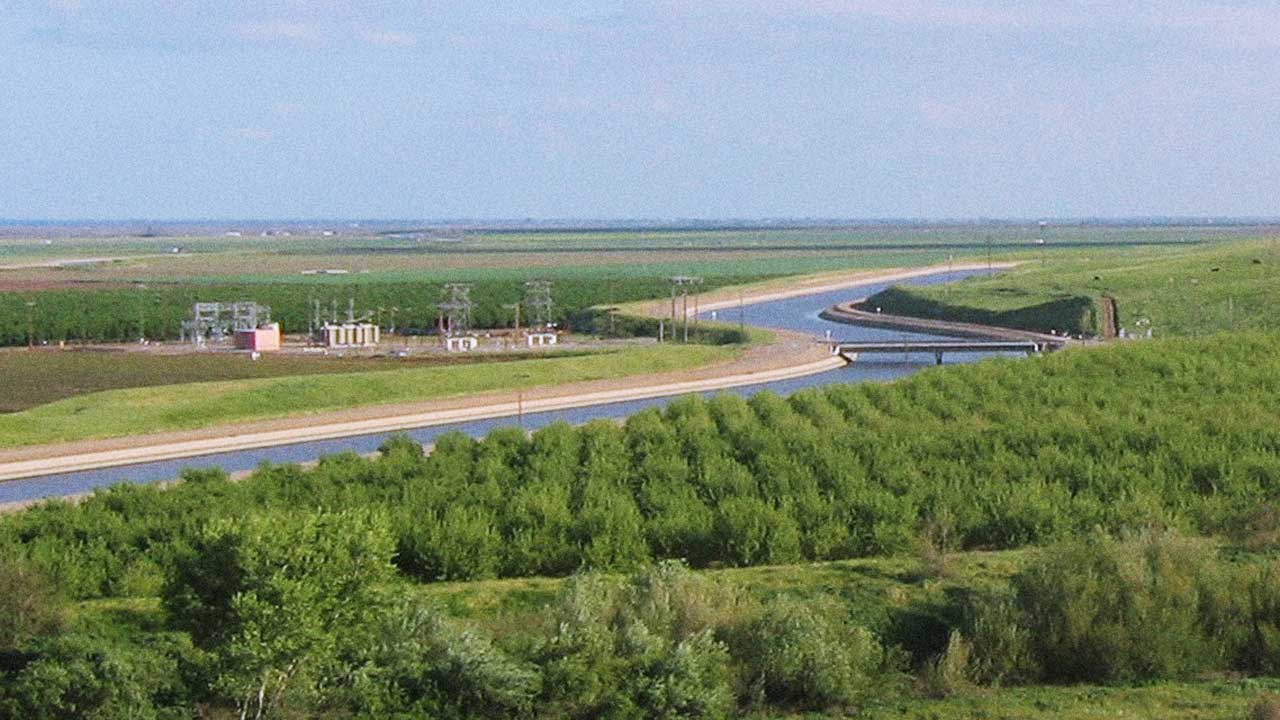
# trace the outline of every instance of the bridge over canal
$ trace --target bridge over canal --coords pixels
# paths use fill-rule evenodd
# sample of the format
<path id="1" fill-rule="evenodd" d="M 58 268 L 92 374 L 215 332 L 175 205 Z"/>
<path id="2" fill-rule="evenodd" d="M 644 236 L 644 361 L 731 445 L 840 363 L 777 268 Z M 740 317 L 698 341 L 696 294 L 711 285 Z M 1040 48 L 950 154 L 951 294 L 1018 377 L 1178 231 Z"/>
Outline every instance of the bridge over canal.
<path id="1" fill-rule="evenodd" d="M 1019 352 L 1032 355 L 1057 349 L 1062 345 L 1056 343 L 1026 340 L 927 340 L 923 341 L 880 341 L 876 342 L 854 341 L 828 341 L 832 354 L 841 356 L 850 361 L 863 354 L 899 354 L 928 353 L 934 354 L 937 364 L 942 365 L 944 353 L 990 353 Z"/>

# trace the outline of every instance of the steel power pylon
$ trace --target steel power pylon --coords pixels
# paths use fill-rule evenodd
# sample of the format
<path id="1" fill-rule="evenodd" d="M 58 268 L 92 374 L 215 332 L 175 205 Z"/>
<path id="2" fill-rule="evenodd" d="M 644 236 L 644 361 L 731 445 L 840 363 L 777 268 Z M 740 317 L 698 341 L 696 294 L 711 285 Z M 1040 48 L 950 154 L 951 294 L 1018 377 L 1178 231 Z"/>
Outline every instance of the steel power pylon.
<path id="1" fill-rule="evenodd" d="M 470 298 L 471 284 L 467 283 L 448 283 L 443 286 L 442 291 L 443 300 L 437 306 L 439 313 L 438 327 L 442 335 L 452 336 L 456 334 L 465 334 L 470 331 L 473 304 Z"/>
<path id="2" fill-rule="evenodd" d="M 522 304 L 527 318 L 526 322 L 531 329 L 546 329 L 552 324 L 553 317 L 552 282 L 548 281 L 537 280 L 525 282 L 525 296 Z"/>

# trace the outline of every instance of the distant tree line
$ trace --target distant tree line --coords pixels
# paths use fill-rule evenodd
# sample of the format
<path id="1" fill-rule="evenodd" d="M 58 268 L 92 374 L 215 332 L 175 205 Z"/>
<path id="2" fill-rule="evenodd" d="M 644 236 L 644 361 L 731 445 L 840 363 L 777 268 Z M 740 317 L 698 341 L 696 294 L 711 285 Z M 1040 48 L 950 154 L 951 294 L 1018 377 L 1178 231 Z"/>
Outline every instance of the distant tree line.
<path id="1" fill-rule="evenodd" d="M 323 283 L 148 283 L 144 286 L 47 290 L 29 293 L 0 293 L 0 345 L 26 345 L 29 337 L 36 343 L 67 341 L 115 342 L 136 341 L 141 336 L 154 340 L 177 340 L 183 320 L 189 319 L 193 303 L 250 301 L 271 307 L 272 317 L 289 333 L 305 333 L 312 322 L 315 301 L 320 303 L 322 322 L 330 319 L 335 310 L 340 321 L 345 319 L 349 300 L 353 300 L 357 314 L 369 313 L 385 326 L 412 333 L 432 333 L 437 325 L 437 303 L 441 302 L 440 283 L 371 281 L 346 285 Z M 657 335 L 657 321 L 637 323 L 623 319 L 607 323 L 607 314 L 590 308 L 663 297 L 670 289 L 664 277 L 616 277 L 555 280 L 553 319 L 560 327 L 604 333 Z M 515 321 L 513 304 L 524 300 L 524 280 L 481 280 L 473 283 L 473 326 L 477 328 L 510 328 Z M 703 290 L 728 284 L 756 281 L 766 276 L 708 276 Z M 528 314 L 523 314 L 520 323 L 527 326 Z"/>

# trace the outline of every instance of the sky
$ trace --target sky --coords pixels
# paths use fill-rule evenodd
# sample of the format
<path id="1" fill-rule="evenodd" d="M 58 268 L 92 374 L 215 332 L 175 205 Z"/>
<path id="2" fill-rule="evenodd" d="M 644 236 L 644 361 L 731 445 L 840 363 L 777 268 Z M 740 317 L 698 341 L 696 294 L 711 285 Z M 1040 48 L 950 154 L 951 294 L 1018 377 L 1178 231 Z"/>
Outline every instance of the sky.
<path id="1" fill-rule="evenodd" d="M 0 0 L 0 219 L 362 218 L 583 219 L 1280 216 L 1280 3 L 1230 0 L 635 0 L 628 2 L 229 0 Z"/>

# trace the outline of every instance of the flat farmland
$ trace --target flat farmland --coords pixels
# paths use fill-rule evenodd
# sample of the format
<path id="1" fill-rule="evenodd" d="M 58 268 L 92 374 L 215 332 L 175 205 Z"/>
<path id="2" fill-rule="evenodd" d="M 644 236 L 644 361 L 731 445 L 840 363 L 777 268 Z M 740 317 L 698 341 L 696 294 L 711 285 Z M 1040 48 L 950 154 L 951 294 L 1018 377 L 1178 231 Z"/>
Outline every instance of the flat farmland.
<path id="1" fill-rule="evenodd" d="M 446 252 L 410 249 L 389 249 L 384 251 L 352 254 L 272 252 L 215 253 L 122 259 L 90 265 L 54 268 L 30 267 L 0 272 L 0 288 L 21 283 L 99 284 L 165 283 L 227 283 L 232 282 L 338 284 L 417 281 L 422 282 L 546 279 L 601 279 L 668 276 L 681 273 L 731 277 L 809 273 L 846 268 L 874 268 L 928 264 L 946 260 L 949 253 L 937 250 L 888 251 L 785 251 L 739 250 L 725 252 L 705 249 L 574 253 L 561 251 L 483 252 Z"/>
<path id="2" fill-rule="evenodd" d="M 302 276 L 304 270 L 339 269 L 368 281 L 403 278 L 408 273 L 423 279 L 502 275 L 505 271 L 584 274 L 612 274 L 669 273 L 675 268 L 703 274 L 792 274 L 844 267 L 880 267 L 937 262 L 953 255 L 1001 254 L 1032 249 L 1039 238 L 1052 248 L 1226 241 L 1268 231 L 1254 226 L 1192 227 L 1168 226 L 1076 226 L 1039 228 L 1033 225 L 1001 225 L 822 227 L 704 230 L 451 231 L 445 237 L 433 237 L 430 230 L 355 234 L 335 236 L 61 238 L 54 241 L 18 238 L 0 239 L 0 268 L 44 264 L 60 259 L 108 258 L 99 263 L 0 270 L 0 286 L 18 279 L 101 282 L 193 281 L 198 279 L 279 281 L 309 279 L 354 281 L 350 276 Z"/>

